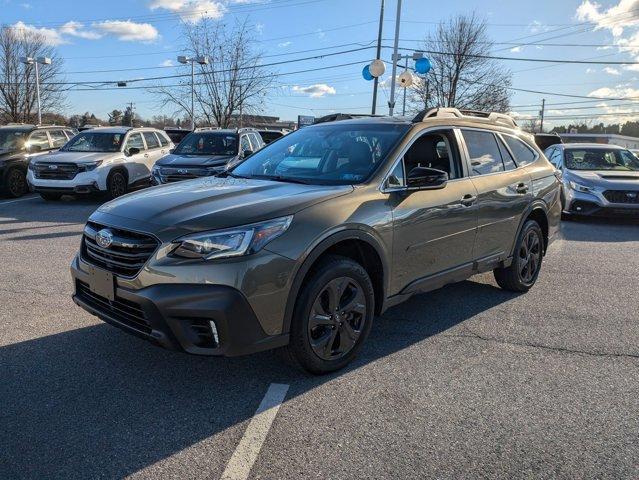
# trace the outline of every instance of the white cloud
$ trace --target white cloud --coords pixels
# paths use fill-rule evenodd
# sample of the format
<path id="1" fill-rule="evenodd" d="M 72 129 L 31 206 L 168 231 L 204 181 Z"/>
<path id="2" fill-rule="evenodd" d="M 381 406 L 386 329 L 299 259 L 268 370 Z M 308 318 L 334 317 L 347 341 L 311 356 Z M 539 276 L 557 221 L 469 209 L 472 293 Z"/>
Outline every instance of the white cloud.
<path id="1" fill-rule="evenodd" d="M 27 10 L 28 10 L 32 9 L 32 5 L 28 3 L 23 3 L 17 4 L 21 7 Z"/>
<path id="2" fill-rule="evenodd" d="M 17 35 L 32 36 L 37 35 L 41 37 L 46 44 L 53 46 L 62 45 L 60 44 L 68 43 L 60 34 L 57 30 L 48 28 L 41 28 L 31 25 L 26 24 L 21 21 L 19 21 L 12 25 L 11 28 Z"/>
<path id="3" fill-rule="evenodd" d="M 616 76 L 621 75 L 621 73 L 618 69 L 610 67 L 605 67 L 603 70 L 605 73 Z"/>
<path id="4" fill-rule="evenodd" d="M 166 59 L 168 60 L 164 60 L 160 65 L 160 66 L 165 67 L 169 67 L 174 66 L 174 62 L 170 59 Z"/>
<path id="5" fill-rule="evenodd" d="M 637 97 L 639 100 L 639 89 L 635 89 L 631 87 L 625 86 L 620 86 L 616 87 L 602 87 L 593 91 L 587 95 L 591 97 L 620 98 Z"/>
<path id="6" fill-rule="evenodd" d="M 549 31 L 549 27 L 541 22 L 537 20 L 533 20 L 528 26 L 528 30 L 533 34 Z"/>
<path id="7" fill-rule="evenodd" d="M 85 39 L 95 40 L 100 38 L 103 36 L 97 32 L 84 29 L 84 25 L 82 23 L 74 21 L 69 21 L 62 26 L 59 30 L 61 34 L 73 36 Z"/>
<path id="8" fill-rule="evenodd" d="M 521 52 L 522 51 L 522 47 L 521 46 L 517 46 L 510 49 L 510 52 L 515 53 Z"/>
<path id="9" fill-rule="evenodd" d="M 291 45 L 292 43 L 291 41 L 287 41 L 278 44 L 278 47 L 283 48 L 285 48 Z"/>
<path id="10" fill-rule="evenodd" d="M 601 29 L 605 28 L 610 30 L 614 37 L 618 37 L 622 35 L 625 28 L 639 25 L 639 20 L 634 12 L 639 8 L 639 0 L 619 0 L 619 4 L 604 10 L 600 4 L 589 0 L 584 0 L 577 9 L 576 14 L 576 18 L 581 21 L 587 21 L 595 23 L 597 29 Z"/>
<path id="11" fill-rule="evenodd" d="M 591 68 L 587 68 L 586 71 L 587 74 L 595 73 L 596 71 L 595 69 Z"/>
<path id="12" fill-rule="evenodd" d="M 203 18 L 220 19 L 226 13 L 227 9 L 224 2 L 208 0 L 152 0 L 149 6 L 151 10 L 162 9 L 170 11 L 179 15 L 182 20 L 189 23 L 199 23 Z M 234 3 L 250 3 L 248 2 L 236 2 Z"/>
<path id="13" fill-rule="evenodd" d="M 320 39 L 324 39 L 326 35 L 324 31 L 321 28 L 316 30 L 317 37 Z"/>
<path id="14" fill-rule="evenodd" d="M 129 20 L 125 21 L 113 20 L 108 21 L 98 22 L 93 24 L 93 27 L 106 34 L 110 34 L 122 41 L 140 41 L 149 42 L 155 40 L 160 36 L 156 28 L 150 24 L 146 23 L 136 23 Z"/>
<path id="15" fill-rule="evenodd" d="M 336 94 L 335 88 L 330 86 L 326 84 L 317 84 L 305 87 L 297 86 L 293 86 L 292 89 L 295 92 L 306 94 L 313 98 L 318 98 L 322 97 L 326 95 L 332 95 Z"/>

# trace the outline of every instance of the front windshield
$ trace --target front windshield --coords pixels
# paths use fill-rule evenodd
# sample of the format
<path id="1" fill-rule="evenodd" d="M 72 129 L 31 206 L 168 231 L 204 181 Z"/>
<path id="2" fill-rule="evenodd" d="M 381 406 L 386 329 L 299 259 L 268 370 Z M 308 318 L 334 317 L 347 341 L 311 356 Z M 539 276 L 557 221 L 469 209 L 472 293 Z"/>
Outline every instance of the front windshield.
<path id="1" fill-rule="evenodd" d="M 301 129 L 286 136 L 255 153 L 233 170 L 231 175 L 253 178 L 269 178 L 285 181 L 297 181 L 314 184 L 351 184 L 363 182 L 387 156 L 390 151 L 409 129 L 411 125 L 399 124 L 383 124 L 367 125 L 336 122 Z"/>
<path id="2" fill-rule="evenodd" d="M 0 151 L 11 151 L 20 150 L 24 145 L 24 141 L 26 134 L 26 132 L 19 130 L 6 130 L 2 129 L 4 130 L 0 130 Z"/>
<path id="3" fill-rule="evenodd" d="M 621 149 L 595 148 L 572 149 L 565 150 L 565 167 L 571 170 L 608 170 L 631 171 L 639 171 L 639 159 L 629 151 Z"/>
<path id="4" fill-rule="evenodd" d="M 115 152 L 120 151 L 125 134 L 121 133 L 113 133 L 101 132 L 87 131 L 79 134 L 72 138 L 61 150 L 75 152 Z"/>
<path id="5" fill-rule="evenodd" d="M 217 132 L 204 132 L 200 133 L 192 133 L 186 136 L 175 150 L 174 153 L 180 155 L 223 155 L 228 156 L 233 155 L 237 155 L 238 151 L 237 135 L 233 134 Z"/>

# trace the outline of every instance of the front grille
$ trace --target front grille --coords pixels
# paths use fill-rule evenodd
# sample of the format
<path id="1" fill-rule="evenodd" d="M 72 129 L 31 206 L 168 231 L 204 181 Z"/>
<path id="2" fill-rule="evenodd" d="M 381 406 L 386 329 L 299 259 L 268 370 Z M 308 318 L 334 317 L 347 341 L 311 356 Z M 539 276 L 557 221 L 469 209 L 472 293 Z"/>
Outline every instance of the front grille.
<path id="1" fill-rule="evenodd" d="M 603 193 L 604 197 L 611 203 L 626 204 L 639 204 L 639 191 L 608 190 Z"/>
<path id="2" fill-rule="evenodd" d="M 79 172 L 79 168 L 77 164 L 71 163 L 62 163 L 59 162 L 55 163 L 37 163 L 33 164 L 33 171 L 36 179 L 55 180 L 72 180 Z"/>
<path id="3" fill-rule="evenodd" d="M 85 226 L 81 250 L 83 260 L 123 277 L 133 277 L 137 274 L 159 246 L 158 241 L 152 236 L 135 232 L 103 226 L 89 221 Z M 97 243 L 96 236 L 103 228 L 111 233 L 113 240 L 110 246 L 104 247 Z"/>
<path id="4" fill-rule="evenodd" d="M 99 312 L 105 314 L 126 325 L 146 335 L 150 335 L 152 330 L 141 307 L 136 303 L 116 296 L 114 301 L 112 301 L 91 291 L 89 285 L 83 282 L 78 280 L 76 284 L 76 293 L 79 299 Z"/>
<path id="5" fill-rule="evenodd" d="M 159 172 L 164 183 L 170 183 L 214 175 L 218 171 L 213 171 L 208 169 L 195 167 L 177 168 L 172 168 L 162 167 Z M 223 170 L 221 166 L 219 170 Z"/>

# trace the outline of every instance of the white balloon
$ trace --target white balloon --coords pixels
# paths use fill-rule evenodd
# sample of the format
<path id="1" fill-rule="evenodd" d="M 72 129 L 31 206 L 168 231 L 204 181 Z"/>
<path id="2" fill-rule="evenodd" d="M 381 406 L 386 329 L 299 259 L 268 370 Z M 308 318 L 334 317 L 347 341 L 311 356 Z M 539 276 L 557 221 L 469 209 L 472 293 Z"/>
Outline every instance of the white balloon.
<path id="1" fill-rule="evenodd" d="M 404 71 L 399 77 L 399 82 L 400 86 L 406 88 L 410 87 L 413 83 L 414 81 L 413 76 L 410 71 Z"/>
<path id="2" fill-rule="evenodd" d="M 380 77 L 384 74 L 386 69 L 385 64 L 382 60 L 376 59 L 371 63 L 369 67 L 369 71 L 372 76 L 376 78 Z"/>

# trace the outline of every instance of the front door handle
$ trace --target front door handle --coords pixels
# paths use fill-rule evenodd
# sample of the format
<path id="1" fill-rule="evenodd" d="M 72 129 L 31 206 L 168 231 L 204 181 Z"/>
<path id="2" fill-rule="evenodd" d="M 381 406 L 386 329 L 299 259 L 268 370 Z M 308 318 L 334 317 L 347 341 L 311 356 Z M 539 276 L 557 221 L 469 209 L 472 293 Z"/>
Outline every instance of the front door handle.
<path id="1" fill-rule="evenodd" d="M 526 194 L 528 191 L 528 185 L 524 183 L 518 183 L 516 187 L 516 192 L 520 194 Z"/>
<path id="2" fill-rule="evenodd" d="M 470 194 L 465 194 L 460 201 L 461 204 L 468 207 L 473 205 L 476 201 L 478 196 Z"/>

